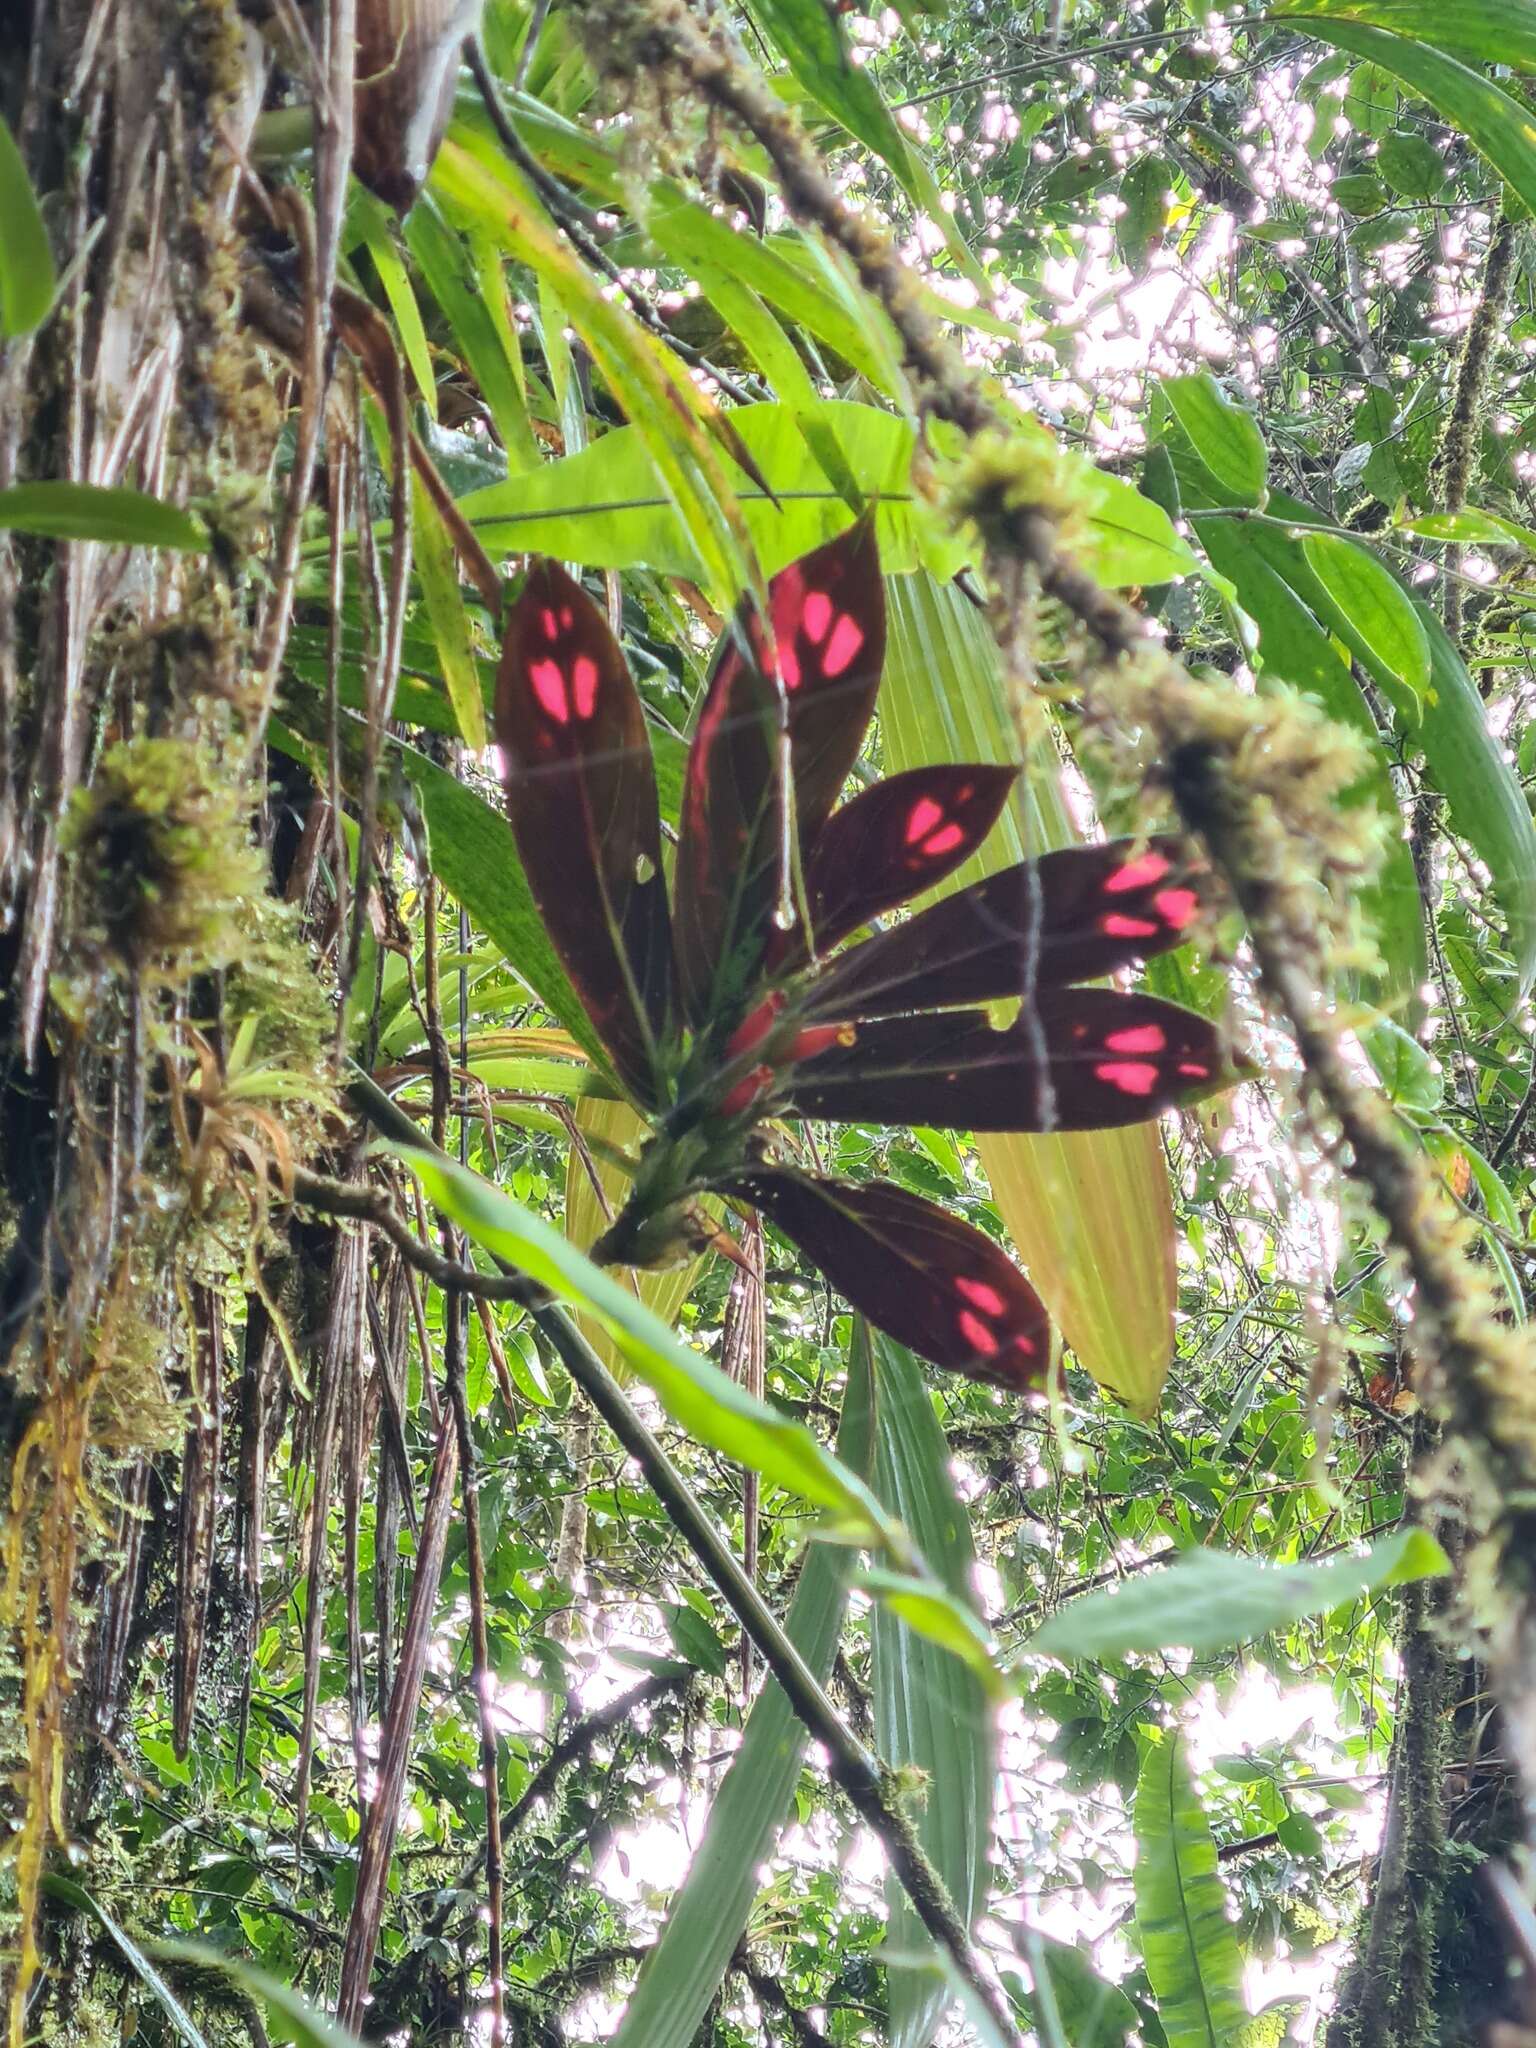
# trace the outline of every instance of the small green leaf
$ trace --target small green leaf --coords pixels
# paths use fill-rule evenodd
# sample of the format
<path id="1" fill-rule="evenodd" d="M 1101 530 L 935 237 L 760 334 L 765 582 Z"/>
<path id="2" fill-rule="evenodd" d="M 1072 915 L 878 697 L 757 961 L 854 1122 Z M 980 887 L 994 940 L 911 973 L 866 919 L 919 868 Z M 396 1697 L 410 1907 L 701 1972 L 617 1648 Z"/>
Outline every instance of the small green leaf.
<path id="1" fill-rule="evenodd" d="M 892 1571 L 873 1569 L 863 1574 L 858 1584 L 911 1631 L 967 1666 L 986 1690 L 1000 1700 L 1005 1696 L 993 1658 L 991 1637 L 969 1605 L 934 1582 Z"/>
<path id="2" fill-rule="evenodd" d="M 1384 1017 L 1357 1033 L 1390 1102 L 1397 1108 L 1428 1114 L 1438 1109 L 1443 1099 L 1443 1082 L 1440 1069 L 1426 1049 L 1408 1032 Z"/>
<path id="3" fill-rule="evenodd" d="M 1429 539 L 1465 545 L 1518 545 L 1536 553 L 1536 530 L 1497 514 L 1475 509 L 1466 509 L 1456 513 L 1426 514 L 1400 522 L 1396 530 Z"/>
<path id="4" fill-rule="evenodd" d="M 504 1350 L 509 1376 L 517 1390 L 534 1405 L 546 1408 L 554 1406 L 554 1396 L 550 1389 L 543 1363 L 531 1335 L 527 1331 L 515 1330 L 508 1334 L 504 1344 Z"/>
<path id="5" fill-rule="evenodd" d="M 60 481 L 45 481 L 15 485 L 0 491 L 0 527 L 65 540 L 97 541 L 109 544 L 154 546 L 186 551 L 203 551 L 209 545 L 206 530 L 193 515 L 147 494 L 130 489 Z"/>
<path id="6" fill-rule="evenodd" d="M 17 337 L 38 327 L 51 309 L 55 290 L 55 274 L 51 250 L 43 220 L 19 150 L 9 127 L 0 117 L 0 337 Z"/>
<path id="7" fill-rule="evenodd" d="M 1159 387 L 1201 461 L 1227 494 L 1230 505 L 1256 506 L 1263 498 L 1268 460 L 1262 434 L 1250 413 L 1229 401 L 1207 371 L 1192 375 L 1162 380 Z"/>
<path id="8" fill-rule="evenodd" d="M 1161 242 L 1170 212 L 1169 194 L 1177 174 L 1167 158 L 1155 153 L 1138 157 L 1125 172 L 1120 182 L 1119 196 L 1123 210 L 1114 226 L 1122 258 L 1133 272 L 1141 269 L 1150 251 Z"/>
<path id="9" fill-rule="evenodd" d="M 1396 130 L 1383 137 L 1375 160 L 1382 176 L 1393 191 L 1410 200 L 1424 201 L 1432 198 L 1445 182 L 1446 170 L 1444 160 L 1427 138 L 1410 130 Z"/>
<path id="10" fill-rule="evenodd" d="M 1191 1549 L 1169 1567 L 1135 1575 L 1120 1585 L 1082 1597 L 1046 1623 L 1024 1647 L 1027 1655 L 1051 1654 L 1069 1662 L 1184 1647 L 1205 1656 L 1402 1583 L 1443 1574 L 1450 1568 L 1441 1547 L 1427 1531 L 1415 1528 L 1395 1531 L 1362 1555 L 1338 1557 L 1319 1564 L 1267 1565 L 1252 1557 L 1201 1548 Z"/>
<path id="11" fill-rule="evenodd" d="M 1388 195 L 1379 180 L 1369 174 L 1347 174 L 1334 180 L 1330 189 L 1331 195 L 1344 210 L 1357 216 L 1370 216 L 1379 212 L 1388 204 Z"/>
<path id="12" fill-rule="evenodd" d="M 1308 532 L 1302 542 L 1305 559 L 1316 576 L 1330 607 L 1330 622 L 1351 647 L 1357 645 L 1408 724 L 1417 725 L 1431 682 L 1430 644 L 1409 596 L 1372 553 L 1340 535 Z"/>

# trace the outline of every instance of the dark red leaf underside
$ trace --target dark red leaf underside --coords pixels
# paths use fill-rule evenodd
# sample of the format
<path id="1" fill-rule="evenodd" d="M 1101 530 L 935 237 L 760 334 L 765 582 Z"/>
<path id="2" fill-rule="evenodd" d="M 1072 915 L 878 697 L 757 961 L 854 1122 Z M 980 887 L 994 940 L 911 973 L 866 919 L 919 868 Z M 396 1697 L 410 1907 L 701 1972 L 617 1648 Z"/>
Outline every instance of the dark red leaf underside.
<path id="1" fill-rule="evenodd" d="M 1018 772 L 1017 767 L 939 765 L 911 770 L 883 779 L 834 812 L 820 833 L 806 862 L 806 880 L 816 949 L 821 953 L 873 918 L 905 902 L 951 874 L 980 846 L 1001 812 Z"/>
<path id="2" fill-rule="evenodd" d="M 872 522 L 867 520 L 782 571 L 768 587 L 777 681 L 768 679 L 772 664 L 761 620 L 747 611 L 738 616 L 717 657 L 687 765 L 675 891 L 679 982 L 693 1024 L 728 1015 L 760 973 L 771 942 L 773 913 L 785 891 L 785 811 L 781 780 L 780 732 L 787 730 L 802 859 L 807 857 L 857 758 L 874 706 L 884 654 L 886 612 Z"/>
<path id="3" fill-rule="evenodd" d="M 1049 1356 L 1049 1323 L 1043 1305 L 1005 1252 L 973 1227 L 919 1196 L 885 1182 L 860 1186 L 766 1166 L 740 1177 L 729 1190 L 752 1202 L 821 1269 L 836 1290 L 892 1337 L 939 1365 L 1020 1393 L 1043 1384 Z"/>
<path id="4" fill-rule="evenodd" d="M 1177 840 L 1121 841 L 1102 846 L 1068 849 L 1005 869 L 855 947 L 832 963 L 814 987 L 807 1014 L 844 1018 L 986 1002 L 1097 978 L 1181 944 L 1199 909 L 1202 876 L 1183 862 Z"/>
<path id="5" fill-rule="evenodd" d="M 669 1034 L 671 1019 L 671 946 L 653 760 L 643 711 L 623 656 L 598 605 L 555 563 L 535 561 L 508 621 L 498 678 L 495 721 L 509 814 L 532 893 L 572 982 L 625 1083 L 643 1103 L 656 1107 L 662 1099 L 658 1050 Z"/>
<path id="6" fill-rule="evenodd" d="M 787 1105 L 802 1114 L 836 1121 L 924 1125 L 979 1131 L 1039 1131 L 1105 1128 L 1143 1121 L 1233 1081 L 1215 1030 L 1204 1018 L 1160 999 L 1110 989 L 1048 989 L 1005 1030 L 994 1030 L 984 1011 L 967 1010 L 898 1017 L 856 1025 L 851 1038 L 804 1062 L 794 1074 Z"/>

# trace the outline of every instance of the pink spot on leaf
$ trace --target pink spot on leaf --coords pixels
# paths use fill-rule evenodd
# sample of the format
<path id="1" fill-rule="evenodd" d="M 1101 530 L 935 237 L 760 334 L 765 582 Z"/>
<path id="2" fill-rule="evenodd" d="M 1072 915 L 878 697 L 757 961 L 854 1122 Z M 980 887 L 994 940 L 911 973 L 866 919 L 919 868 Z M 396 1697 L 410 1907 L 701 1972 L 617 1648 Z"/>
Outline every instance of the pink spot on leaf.
<path id="1" fill-rule="evenodd" d="M 1106 893 L 1121 893 L 1151 885 L 1161 880 L 1170 871 L 1170 863 L 1166 857 L 1153 851 L 1130 861 L 1105 880 L 1103 887 Z"/>
<path id="2" fill-rule="evenodd" d="M 1153 898 L 1154 906 L 1170 927 L 1182 929 L 1191 922 L 1196 914 L 1198 899 L 1195 891 L 1188 888 L 1175 888 L 1159 891 Z"/>
<path id="3" fill-rule="evenodd" d="M 823 669 L 826 676 L 834 678 L 847 669 L 862 648 L 866 637 L 863 630 L 851 616 L 846 613 L 839 617 L 830 634 L 823 657 Z"/>
<path id="4" fill-rule="evenodd" d="M 936 858 L 952 852 L 964 843 L 964 832 L 958 824 L 952 822 L 932 834 L 921 849 L 926 855 Z"/>
<path id="5" fill-rule="evenodd" d="M 558 663 L 547 659 L 529 663 L 529 676 L 536 698 L 547 716 L 562 725 L 568 722 L 570 714 L 563 673 Z"/>
<path id="6" fill-rule="evenodd" d="M 957 1326 L 961 1335 L 977 1353 L 989 1357 L 995 1356 L 1000 1347 L 997 1337 L 978 1316 L 968 1310 L 961 1312 L 957 1320 Z"/>
<path id="7" fill-rule="evenodd" d="M 1108 936 L 1129 939 L 1155 937 L 1162 928 L 1156 923 L 1119 913 L 1111 913 L 1102 917 L 1100 921 L 1102 931 Z"/>
<path id="8" fill-rule="evenodd" d="M 1097 1078 L 1127 1094 L 1144 1097 L 1151 1095 L 1159 1078 L 1159 1069 L 1153 1064 L 1130 1060 L 1101 1062 L 1095 1069 Z"/>
<path id="9" fill-rule="evenodd" d="M 554 607 L 545 606 L 541 614 L 541 620 L 546 637 L 552 641 L 556 638 L 558 630 L 558 621 Z"/>
<path id="10" fill-rule="evenodd" d="M 922 797 L 913 805 L 907 821 L 905 832 L 906 843 L 910 846 L 915 846 L 943 821 L 944 813 L 942 806 L 931 797 Z"/>
<path id="11" fill-rule="evenodd" d="M 599 677 L 597 663 L 588 655 L 577 656 L 573 669 L 572 676 L 576 713 L 583 720 L 591 718 L 596 705 Z"/>
<path id="12" fill-rule="evenodd" d="M 1157 1053 L 1166 1050 L 1166 1033 L 1155 1023 L 1120 1030 L 1107 1036 L 1105 1042 L 1107 1049 L 1121 1053 Z"/>
<path id="13" fill-rule="evenodd" d="M 803 611 L 803 627 L 808 638 L 817 645 L 825 638 L 833 616 L 832 600 L 825 591 L 815 590 L 807 596 Z"/>
<path id="14" fill-rule="evenodd" d="M 787 691 L 793 692 L 799 688 L 802 681 L 802 670 L 798 655 L 788 641 L 779 642 L 778 651 L 779 674 Z"/>
<path id="15" fill-rule="evenodd" d="M 1194 1079 L 1209 1079 L 1210 1071 L 1208 1067 L 1200 1063 L 1192 1061 L 1184 1061 L 1179 1064 L 1178 1071 L 1180 1075 Z"/>
<path id="16" fill-rule="evenodd" d="M 991 1316 L 1001 1316 L 1005 1307 L 1005 1301 L 1000 1291 L 987 1282 L 964 1276 L 956 1276 L 955 1284 L 959 1292 L 975 1306 Z"/>

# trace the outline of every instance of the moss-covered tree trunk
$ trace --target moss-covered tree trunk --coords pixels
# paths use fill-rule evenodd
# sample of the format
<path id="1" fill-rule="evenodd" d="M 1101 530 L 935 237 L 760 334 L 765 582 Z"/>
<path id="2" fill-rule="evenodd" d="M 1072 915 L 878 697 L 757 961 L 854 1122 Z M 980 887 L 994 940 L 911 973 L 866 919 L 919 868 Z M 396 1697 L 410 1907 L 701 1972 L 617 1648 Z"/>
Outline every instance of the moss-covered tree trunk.
<path id="1" fill-rule="evenodd" d="M 276 464 L 288 369 L 252 343 L 241 309 L 247 236 L 267 223 L 243 167 L 270 62 L 261 26 L 231 0 L 40 0 L 0 15 L 0 100 L 43 202 L 62 284 L 54 311 L 36 334 L 0 345 L 0 485 L 46 479 L 137 489 L 200 514 L 212 544 L 190 552 L 0 533 L 0 1441 L 3 1451 L 6 1867 L 9 2040 L 48 2032 L 49 1952 L 61 1937 L 39 1893 L 50 1860 L 88 1833 L 95 1768 L 130 1671 L 145 1652 L 142 1588 L 173 1583 L 176 1618 L 153 1648 L 172 1665 L 179 1735 L 185 1740 L 209 1600 L 213 1514 L 231 1434 L 224 1413 L 240 1350 L 230 1311 L 265 1261 L 260 1168 L 292 1147 L 294 1110 L 261 1111 L 229 1094 L 230 1062 L 306 1065 L 317 1083 L 296 1114 L 314 1125 L 323 1090 L 326 1005 L 291 916 L 269 894 L 262 662 L 283 625 L 268 569 L 284 484 Z"/>

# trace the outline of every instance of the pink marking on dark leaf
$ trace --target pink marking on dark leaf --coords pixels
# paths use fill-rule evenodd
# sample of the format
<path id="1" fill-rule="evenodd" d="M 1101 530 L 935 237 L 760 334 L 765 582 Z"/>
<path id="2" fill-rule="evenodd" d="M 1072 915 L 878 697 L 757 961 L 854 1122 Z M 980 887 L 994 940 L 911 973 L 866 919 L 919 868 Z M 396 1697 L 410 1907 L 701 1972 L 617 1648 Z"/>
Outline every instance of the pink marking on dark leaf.
<path id="1" fill-rule="evenodd" d="M 1186 888 L 1160 890 L 1153 898 L 1153 905 L 1170 926 L 1177 930 L 1185 929 L 1193 920 L 1198 908 L 1198 896 L 1194 890 Z"/>
<path id="2" fill-rule="evenodd" d="M 965 844 L 965 836 L 962 827 L 955 823 L 950 823 L 929 835 L 922 847 L 923 853 L 930 858 L 939 858 L 960 848 Z"/>
<path id="3" fill-rule="evenodd" d="M 994 1357 L 999 1348 L 999 1340 L 985 1323 L 969 1309 L 961 1310 L 957 1318 L 957 1326 L 961 1334 L 982 1357 Z"/>
<path id="4" fill-rule="evenodd" d="M 991 1316 L 998 1316 L 1003 1313 L 1004 1303 L 997 1290 L 986 1283 L 966 1276 L 957 1275 L 955 1283 L 958 1290 L 968 1300 Z"/>
<path id="5" fill-rule="evenodd" d="M 1159 1025 L 1149 1024 L 1109 1033 L 1103 1041 L 1109 1050 L 1121 1053 L 1158 1053 L 1166 1049 L 1166 1034 Z"/>
<path id="6" fill-rule="evenodd" d="M 1161 881 L 1170 871 L 1171 863 L 1162 853 L 1149 852 L 1131 859 L 1105 879 L 1102 886 L 1107 893 L 1116 894 L 1149 886 Z"/>
<path id="7" fill-rule="evenodd" d="M 563 674 L 558 663 L 553 660 L 530 662 L 528 674 L 536 697 L 547 715 L 562 725 L 568 722 L 570 713 Z"/>
<path id="8" fill-rule="evenodd" d="M 1100 919 L 1100 928 L 1107 936 L 1132 939 L 1158 936 L 1160 927 L 1156 922 L 1132 917 L 1117 913 L 1110 913 Z"/>
<path id="9" fill-rule="evenodd" d="M 1153 1064 L 1131 1061 L 1102 1062 L 1095 1068 L 1099 1078 L 1130 1095 L 1141 1097 L 1150 1096 L 1156 1087 L 1159 1077 L 1159 1069 Z"/>
<path id="10" fill-rule="evenodd" d="M 805 634 L 815 643 L 820 643 L 825 637 L 832 621 L 834 608 L 831 599 L 824 590 L 813 590 L 807 594 L 804 604 L 803 619 Z"/>
<path id="11" fill-rule="evenodd" d="M 825 674 L 830 677 L 838 677 L 850 666 L 864 645 L 866 636 L 864 631 L 850 615 L 844 614 L 838 619 L 825 649 L 823 664 Z"/>
<path id="12" fill-rule="evenodd" d="M 587 655 L 580 655 L 575 660 L 572 670 L 572 679 L 576 712 L 581 719 L 586 720 L 593 716 L 597 701 L 599 674 L 596 663 Z"/>
<path id="13" fill-rule="evenodd" d="M 905 833 L 905 840 L 908 845 L 919 845 L 944 819 L 945 813 L 942 806 L 926 795 L 914 804 L 908 818 Z"/>

